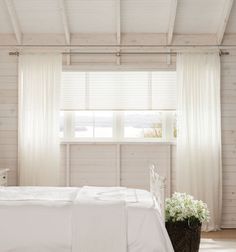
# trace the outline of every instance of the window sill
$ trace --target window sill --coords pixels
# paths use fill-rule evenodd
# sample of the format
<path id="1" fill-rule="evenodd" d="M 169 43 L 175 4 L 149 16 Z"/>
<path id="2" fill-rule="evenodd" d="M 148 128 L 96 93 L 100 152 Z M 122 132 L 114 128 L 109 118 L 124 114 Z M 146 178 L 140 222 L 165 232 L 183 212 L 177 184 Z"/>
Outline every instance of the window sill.
<path id="1" fill-rule="evenodd" d="M 176 145 L 176 141 L 167 141 L 145 140 L 141 140 L 135 139 L 137 140 L 131 139 L 129 139 L 120 141 L 103 139 L 99 140 L 80 140 L 76 139 L 74 140 L 61 140 L 61 142 L 59 142 L 63 145 L 68 144 L 152 144 L 169 145 Z"/>

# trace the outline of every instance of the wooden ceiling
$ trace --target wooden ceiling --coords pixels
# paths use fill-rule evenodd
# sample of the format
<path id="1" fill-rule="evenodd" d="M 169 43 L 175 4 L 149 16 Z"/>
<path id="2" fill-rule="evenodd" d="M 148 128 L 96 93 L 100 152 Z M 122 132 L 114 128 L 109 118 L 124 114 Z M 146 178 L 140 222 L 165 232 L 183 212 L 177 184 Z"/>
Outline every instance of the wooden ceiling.
<path id="1" fill-rule="evenodd" d="M 236 44 L 236 4 L 234 0 L 0 0 L 0 45 L 49 45 L 56 46 L 91 45 L 161 45 L 165 46 L 172 45 L 209 45 Z"/>

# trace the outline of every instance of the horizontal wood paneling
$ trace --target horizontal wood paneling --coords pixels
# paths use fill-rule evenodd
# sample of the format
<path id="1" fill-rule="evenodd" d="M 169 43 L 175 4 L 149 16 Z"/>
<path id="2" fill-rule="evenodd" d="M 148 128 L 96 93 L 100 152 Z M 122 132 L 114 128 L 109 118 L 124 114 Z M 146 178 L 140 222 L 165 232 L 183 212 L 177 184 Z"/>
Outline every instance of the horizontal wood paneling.
<path id="1" fill-rule="evenodd" d="M 157 143 L 153 144 L 137 143 L 138 144 L 115 143 L 111 144 L 107 143 L 99 144 L 70 144 L 70 157 L 69 161 L 70 165 L 70 186 L 77 186 L 89 185 L 100 186 L 122 186 L 146 189 L 149 189 L 149 168 L 151 163 L 157 163 L 160 173 L 167 178 L 167 196 L 170 192 L 170 148 L 171 150 L 170 144 L 163 144 Z M 60 174 L 66 174 L 65 149 L 65 145 L 63 145 L 62 152 L 62 168 L 65 171 Z M 65 185 L 65 181 L 61 184 Z"/>
<path id="2" fill-rule="evenodd" d="M 170 145 L 152 144 L 122 144 L 121 147 L 121 184 L 122 186 L 143 188 L 144 189 L 149 189 L 149 169 L 151 163 L 157 163 L 160 174 L 167 177 L 167 171 L 169 171 L 170 163 Z"/>
<path id="3" fill-rule="evenodd" d="M 171 182 L 171 193 L 174 193 L 176 190 L 176 145 L 172 145 L 171 148 L 171 173 L 172 177 Z"/>
<path id="4" fill-rule="evenodd" d="M 60 152 L 60 185 L 62 186 L 66 186 L 66 145 L 61 145 Z"/>
<path id="5" fill-rule="evenodd" d="M 84 145 L 80 144 L 70 145 L 70 181 L 71 181 L 70 185 L 73 186 L 93 185 L 96 186 L 116 186 L 116 175 L 117 177 L 116 170 L 116 144 L 106 144 L 108 145 L 100 144 L 86 144 Z"/>
<path id="6" fill-rule="evenodd" d="M 232 54 L 229 56 L 225 56 L 221 57 L 221 98 L 222 106 L 221 104 L 222 112 L 222 153 L 223 175 L 223 196 L 222 223 L 222 227 L 229 228 L 236 228 L 236 70 L 236 54 Z"/>
<path id="7" fill-rule="evenodd" d="M 10 168 L 9 177 L 9 185 L 16 185 L 17 181 L 17 118 L 17 102 L 18 104 L 17 93 L 17 58 L 9 56 L 7 51 L 0 51 L 0 168 Z"/>

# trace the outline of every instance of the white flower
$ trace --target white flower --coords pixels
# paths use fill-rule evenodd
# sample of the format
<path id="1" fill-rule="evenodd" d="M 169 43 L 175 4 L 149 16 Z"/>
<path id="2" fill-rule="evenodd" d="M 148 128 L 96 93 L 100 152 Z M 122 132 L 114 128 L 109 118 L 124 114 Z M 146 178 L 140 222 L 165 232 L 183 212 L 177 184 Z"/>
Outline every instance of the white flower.
<path id="1" fill-rule="evenodd" d="M 185 193 L 181 193 L 175 192 L 172 196 L 171 198 L 167 198 L 166 200 L 165 211 L 166 221 L 170 221 L 174 222 L 179 221 L 188 221 L 186 220 L 198 221 L 201 223 L 205 221 L 209 221 L 209 211 L 206 204 L 201 201 L 197 200 L 194 200 L 193 196 L 189 195 Z"/>

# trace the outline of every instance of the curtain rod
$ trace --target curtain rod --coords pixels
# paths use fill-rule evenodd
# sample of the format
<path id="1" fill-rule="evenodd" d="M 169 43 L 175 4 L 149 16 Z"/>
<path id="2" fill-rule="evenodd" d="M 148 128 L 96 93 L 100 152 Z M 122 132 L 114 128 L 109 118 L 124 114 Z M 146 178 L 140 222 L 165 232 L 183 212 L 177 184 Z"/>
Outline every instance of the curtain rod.
<path id="1" fill-rule="evenodd" d="M 119 57 L 122 55 L 177 55 L 177 52 L 63 52 L 60 54 L 65 55 L 71 55 L 75 54 L 80 55 L 82 54 L 87 55 L 115 55 L 115 56 Z M 16 51 L 9 52 L 9 55 L 12 56 L 19 56 L 20 54 L 21 53 L 17 51 Z M 224 52 L 220 50 L 219 53 L 220 56 L 227 55 L 231 54 L 228 52 Z"/>
<path id="2" fill-rule="evenodd" d="M 205 44 L 198 44 L 200 45 L 194 44 L 182 44 L 170 45 L 166 45 L 146 44 L 148 45 L 142 44 L 126 44 L 122 45 L 110 44 L 73 44 L 69 45 L 61 44 L 52 44 L 46 45 L 34 44 L 26 44 L 22 45 L 18 44 L 13 44 L 15 45 L 0 45 L 0 47 L 5 47 L 3 48 L 10 47 L 27 48 L 27 47 L 31 48 L 38 47 L 43 48 L 48 47 L 52 47 L 68 49 L 81 48 L 92 48 L 96 47 L 105 48 L 103 47 L 110 48 L 118 48 L 120 49 L 133 47 L 134 48 L 159 48 L 166 49 L 187 48 L 202 48 L 223 49 L 233 48 L 236 49 L 236 44 L 228 45 Z"/>

